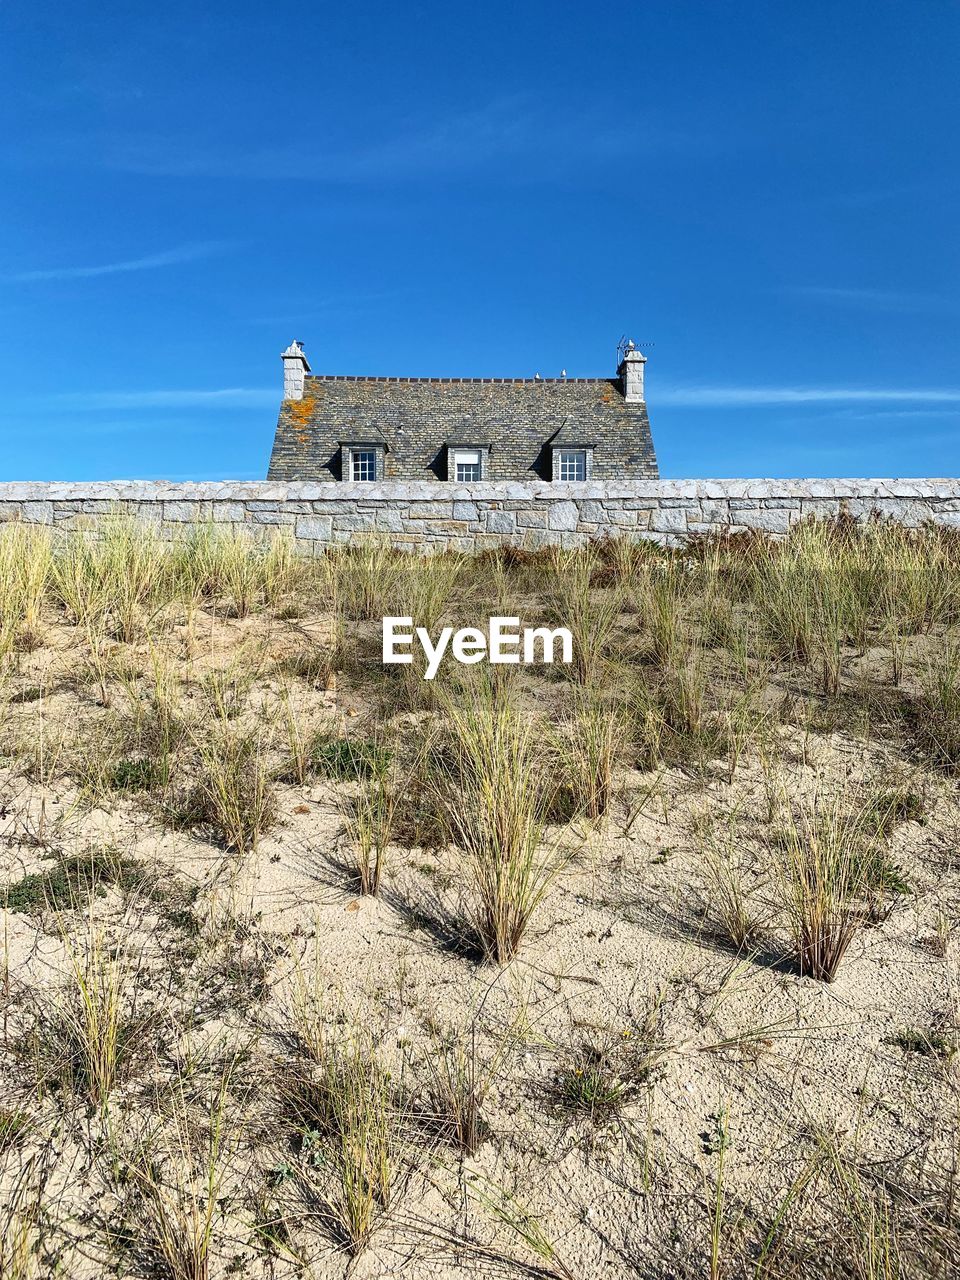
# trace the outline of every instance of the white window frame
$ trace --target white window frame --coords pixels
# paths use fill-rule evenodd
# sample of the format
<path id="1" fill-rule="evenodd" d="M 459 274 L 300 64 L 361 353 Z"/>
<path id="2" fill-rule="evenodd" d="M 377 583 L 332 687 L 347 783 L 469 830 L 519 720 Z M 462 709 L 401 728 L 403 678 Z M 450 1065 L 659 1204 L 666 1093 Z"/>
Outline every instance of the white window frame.
<path id="1" fill-rule="evenodd" d="M 378 477 L 378 462 L 377 451 L 375 447 L 359 447 L 349 449 L 349 471 L 350 481 L 354 483 L 366 483 L 375 482 Z M 367 470 L 368 459 L 371 475 L 358 475 L 357 470 Z"/>
<path id="2" fill-rule="evenodd" d="M 554 462 L 555 470 L 554 479 L 559 482 L 580 483 L 587 481 L 589 472 L 588 453 L 586 449 L 556 449 L 554 453 Z M 565 474 L 573 469 L 581 474 Z"/>
<path id="3" fill-rule="evenodd" d="M 453 476 L 455 483 L 464 484 L 482 481 L 484 469 L 483 451 L 478 448 L 457 448 L 452 451 L 452 462 Z M 461 475 L 461 467 L 476 471 L 476 475 Z"/>

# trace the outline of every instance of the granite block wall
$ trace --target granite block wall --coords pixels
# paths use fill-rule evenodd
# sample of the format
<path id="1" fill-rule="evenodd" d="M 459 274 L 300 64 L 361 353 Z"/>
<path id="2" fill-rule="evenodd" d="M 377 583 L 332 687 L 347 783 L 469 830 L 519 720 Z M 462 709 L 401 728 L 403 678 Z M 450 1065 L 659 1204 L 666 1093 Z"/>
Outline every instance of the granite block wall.
<path id="1" fill-rule="evenodd" d="M 502 543 L 533 549 L 550 544 L 572 547 L 603 536 L 624 536 L 677 546 L 694 535 L 754 529 L 779 537 L 801 518 L 834 516 L 842 511 L 861 521 L 875 515 L 916 528 L 928 522 L 960 528 L 960 479 L 746 479 L 738 480 L 674 480 L 592 481 L 584 484 L 485 482 L 471 485 L 402 483 L 354 484 L 259 482 L 204 482 L 0 483 L 0 522 L 18 520 L 63 530 L 92 529 L 116 511 L 155 523 L 168 535 L 197 519 L 264 532 L 286 529 L 308 550 L 376 534 L 407 550 L 428 551 L 449 547 L 467 551 Z"/>

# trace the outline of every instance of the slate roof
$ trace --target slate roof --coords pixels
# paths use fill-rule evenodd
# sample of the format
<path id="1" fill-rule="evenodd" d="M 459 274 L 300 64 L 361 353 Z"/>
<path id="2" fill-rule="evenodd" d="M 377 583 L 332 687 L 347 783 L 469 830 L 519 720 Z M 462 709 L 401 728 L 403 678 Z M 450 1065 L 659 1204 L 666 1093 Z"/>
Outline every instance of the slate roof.
<path id="1" fill-rule="evenodd" d="M 302 400 L 285 400 L 281 407 L 268 474 L 268 480 L 340 480 L 342 444 L 384 443 L 384 480 L 446 481 L 448 445 L 488 445 L 487 480 L 550 480 L 553 445 L 593 447 L 592 479 L 656 478 L 658 470 L 645 404 L 626 405 L 619 378 L 513 379 L 473 378 L 398 378 L 306 375 Z"/>

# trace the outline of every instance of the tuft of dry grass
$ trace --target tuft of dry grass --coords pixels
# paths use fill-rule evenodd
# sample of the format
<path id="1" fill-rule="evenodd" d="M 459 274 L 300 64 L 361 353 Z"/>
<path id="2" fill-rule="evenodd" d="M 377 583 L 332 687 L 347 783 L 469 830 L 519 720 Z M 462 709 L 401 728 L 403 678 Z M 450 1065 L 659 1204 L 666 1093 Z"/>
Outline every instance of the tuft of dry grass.
<path id="1" fill-rule="evenodd" d="M 66 991 L 41 1000 L 33 1025 L 22 1048 L 32 1061 L 39 1093 L 59 1087 L 103 1111 L 114 1088 L 128 1078 L 145 1047 L 145 1034 L 152 1019 L 136 1012 L 133 1004 L 137 964 L 122 944 L 113 943 L 90 916 L 80 941 L 74 939 L 61 922 L 61 931 L 70 966 L 70 981 Z"/>
<path id="2" fill-rule="evenodd" d="M 570 803 L 571 816 L 581 813 L 592 821 L 606 817 L 613 797 L 614 771 L 622 752 L 627 729 L 625 712 L 619 707 L 607 707 L 587 697 L 556 736 L 555 748 L 558 758 L 559 775 L 564 779 L 564 789 Z"/>
<path id="3" fill-rule="evenodd" d="M 725 822 L 712 824 L 706 838 L 701 846 L 708 910 L 714 925 L 738 953 L 747 950 L 756 942 L 761 930 L 761 923 L 754 901 L 753 886 L 749 883 L 745 860 L 738 848 L 736 824 L 737 814 L 730 814 Z"/>
<path id="4" fill-rule="evenodd" d="M 299 1135 L 299 1152 L 305 1178 L 314 1189 L 323 1223 L 336 1241 L 354 1257 L 361 1253 L 368 1243 L 382 1213 L 389 1209 L 401 1169 L 400 1128 L 401 1111 L 391 1075 L 382 1065 L 368 1036 L 358 1032 L 345 1044 L 324 1043 L 321 1059 L 313 1070 L 295 1071 L 285 1087 L 287 1112 Z"/>
<path id="5" fill-rule="evenodd" d="M 357 621 L 379 620 L 383 617 L 396 614 L 395 604 L 403 581 L 405 558 L 395 552 L 386 538 L 369 537 L 348 547 L 339 547 L 327 553 L 321 565 L 329 595 L 347 617 Z"/>
<path id="6" fill-rule="evenodd" d="M 0 1279 L 5 1280 L 40 1280 L 49 1273 L 42 1258 L 42 1229 L 40 1195 L 35 1183 L 36 1157 L 25 1163 L 5 1187 L 0 1202 Z"/>
<path id="7" fill-rule="evenodd" d="M 228 1134 L 227 1106 L 230 1098 L 231 1063 L 207 1098 L 202 1117 L 196 1118 L 181 1079 L 171 1098 L 168 1134 L 159 1135 L 151 1130 L 141 1137 L 126 1166 L 140 1197 L 144 1250 L 154 1265 L 171 1280 L 210 1280 L 215 1224 L 219 1209 Z"/>
<path id="8" fill-rule="evenodd" d="M 198 757 L 198 777 L 177 813 L 178 821 L 184 825 L 205 827 L 213 832 L 227 850 L 243 854 L 255 848 L 261 836 L 271 827 L 276 817 L 276 801 L 264 742 L 260 731 L 222 721 L 196 742 Z"/>
<path id="9" fill-rule="evenodd" d="M 554 566 L 546 593 L 547 611 L 551 621 L 570 630 L 573 641 L 573 679 L 585 686 L 592 686 L 598 683 L 610 654 L 610 646 L 626 600 L 625 588 L 617 582 L 611 587 L 594 587 L 594 578 L 602 572 L 602 563 L 595 549 L 587 548 L 569 552 L 557 551 L 554 555 Z"/>
<path id="10" fill-rule="evenodd" d="M 444 1031 L 430 1023 L 431 1037 L 427 1061 L 430 1077 L 429 1091 L 430 1117 L 444 1138 L 449 1138 L 464 1155 L 473 1157 L 490 1131 L 484 1112 L 488 1094 L 502 1072 L 515 1040 L 516 1026 L 510 1026 L 506 1031 L 492 1032 L 497 1048 L 485 1055 L 480 1048 L 480 1038 L 484 1025 L 485 1005 L 499 979 L 493 979 L 466 1024 Z"/>
<path id="11" fill-rule="evenodd" d="M 379 891 L 388 847 L 391 842 L 397 807 L 397 782 L 389 773 L 392 753 L 386 744 L 376 743 L 373 758 L 375 763 L 372 769 L 362 757 L 356 764 L 356 793 L 347 803 L 347 832 L 355 850 L 357 878 L 361 895 L 376 895 Z"/>
<path id="12" fill-rule="evenodd" d="M 960 645 L 951 641 L 938 647 L 921 675 L 921 697 L 911 716 L 915 736 L 919 745 L 937 766 L 947 773 L 954 774 L 960 771 Z"/>
<path id="13" fill-rule="evenodd" d="M 0 529 L 0 658 L 12 647 L 30 651 L 40 644 L 44 606 L 53 567 L 53 546 L 49 529 L 14 522 Z"/>
<path id="14" fill-rule="evenodd" d="M 533 723 L 524 718 L 507 695 L 496 692 L 494 686 L 481 681 L 463 703 L 448 703 L 447 714 L 451 730 L 451 759 L 437 755 L 441 795 L 451 840 L 467 855 L 473 901 L 473 926 L 484 955 L 501 964 L 514 957 L 535 913 L 561 865 L 557 847 L 544 847 L 545 822 L 550 794 L 542 774 L 542 759 Z"/>
<path id="15" fill-rule="evenodd" d="M 832 983 L 849 947 L 865 922 L 864 900 L 870 888 L 869 862 L 864 856 L 868 814 L 864 809 L 849 809 L 847 796 L 840 790 L 828 795 L 821 791 L 812 798 L 805 797 L 783 806 L 784 823 L 774 860 L 793 938 L 794 954 L 799 973 Z"/>

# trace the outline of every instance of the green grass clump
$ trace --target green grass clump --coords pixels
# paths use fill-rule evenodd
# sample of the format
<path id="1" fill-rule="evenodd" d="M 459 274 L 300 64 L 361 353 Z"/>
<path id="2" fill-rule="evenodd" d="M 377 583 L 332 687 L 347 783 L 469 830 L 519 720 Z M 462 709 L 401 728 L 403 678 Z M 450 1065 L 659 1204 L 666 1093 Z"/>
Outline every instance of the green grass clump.
<path id="1" fill-rule="evenodd" d="M 630 1096 L 630 1083 L 613 1070 L 601 1052 L 590 1049 L 579 1052 L 573 1062 L 561 1069 L 555 1077 L 551 1091 L 551 1098 L 557 1106 L 568 1113 L 579 1113 L 598 1123 L 620 1112 Z"/>
<path id="2" fill-rule="evenodd" d="M 108 769 L 106 780 L 108 786 L 111 790 L 119 792 L 138 792 L 149 791 L 161 781 L 162 774 L 157 762 L 150 758 L 142 757 L 127 757 L 116 762 Z"/>
<path id="3" fill-rule="evenodd" d="M 896 887 L 906 888 L 901 872 L 894 865 L 882 843 L 875 840 L 867 822 L 868 807 L 849 808 L 842 790 L 833 795 L 820 794 L 785 805 L 786 827 L 779 835 L 780 853 L 775 863 L 793 938 L 794 957 L 799 972 L 830 983 L 835 979 L 842 959 L 866 920 L 883 918 L 885 897 Z"/>
<path id="4" fill-rule="evenodd" d="M 922 793 L 909 787 L 886 789 L 873 799 L 865 816 L 866 825 L 875 831 L 878 837 L 887 837 L 899 824 L 910 821 L 924 823 L 927 804 Z"/>
<path id="5" fill-rule="evenodd" d="M 36 1016 L 16 1051 L 32 1062 L 38 1092 L 66 1093 L 102 1108 L 113 1088 L 129 1077 L 149 1046 L 153 1016 L 137 1011 L 135 962 L 130 954 L 91 926 L 88 936 L 77 941 L 64 934 L 71 973 L 66 989 L 44 994 L 38 1002 Z"/>
<path id="6" fill-rule="evenodd" d="M 285 657 L 278 665 L 280 671 L 301 680 L 312 688 L 319 690 L 325 689 L 334 670 L 332 655 L 326 650 L 317 646 L 302 646 Z"/>
<path id="7" fill-rule="evenodd" d="M 18 691 L 12 695 L 9 700 L 11 705 L 22 705 L 32 703 L 37 701 L 41 698 L 43 691 L 41 687 L 34 685 L 30 685 Z"/>
<path id="8" fill-rule="evenodd" d="M 452 732 L 449 757 L 442 752 L 437 753 L 438 788 L 448 821 L 449 841 L 465 853 L 472 899 L 472 926 L 476 942 L 486 957 L 502 965 L 514 956 L 537 908 L 562 865 L 557 842 L 545 843 L 545 828 L 552 789 L 544 774 L 541 746 L 534 724 L 510 700 L 488 685 L 480 687 L 464 704 L 450 702 L 447 708 Z"/>
<path id="9" fill-rule="evenodd" d="M 309 764 L 313 773 L 339 781 L 363 779 L 384 774 L 390 763 L 391 755 L 389 748 L 379 743 L 335 737 L 322 732 L 310 743 Z"/>
<path id="10" fill-rule="evenodd" d="M 25 1111 L 13 1108 L 0 1107 L 0 1154 L 16 1147 L 27 1135 L 32 1128 L 29 1116 Z"/>
<path id="11" fill-rule="evenodd" d="M 101 897 L 107 885 L 116 885 L 122 889 L 129 889 L 138 884 L 144 875 L 136 863 L 120 858 L 114 850 L 102 849 L 80 855 L 59 857 L 50 869 L 28 874 L 5 888 L 0 894 L 9 910 L 37 915 L 47 909 L 57 911 L 76 908 L 85 904 L 94 894 Z"/>
<path id="12" fill-rule="evenodd" d="M 265 759 L 263 745 L 257 734 L 223 723 L 207 738 L 199 742 L 198 780 L 170 811 L 175 825 L 206 829 L 228 850 L 242 854 L 256 847 L 258 840 L 273 824 L 276 818 L 276 798 Z"/>
<path id="13" fill-rule="evenodd" d="M 945 1035 L 931 1030 L 926 1031 L 916 1028 L 908 1027 L 899 1031 L 889 1038 L 888 1043 L 901 1049 L 903 1052 L 944 1059 L 952 1057 L 956 1048 Z"/>
<path id="14" fill-rule="evenodd" d="M 920 699 L 912 706 L 910 715 L 914 736 L 919 748 L 939 768 L 950 775 L 960 772 L 960 647 L 954 642 L 940 646 L 936 657 L 922 676 L 922 693 Z"/>
<path id="15" fill-rule="evenodd" d="M 661 1036 L 659 1004 L 654 1003 L 639 1024 L 627 1026 L 616 1038 L 612 1036 L 600 1043 L 585 1042 L 563 1060 L 548 1087 L 548 1099 L 556 1109 L 573 1118 L 586 1119 L 599 1127 L 618 1117 L 623 1111 L 656 1076 L 666 1054 L 666 1046 Z"/>

